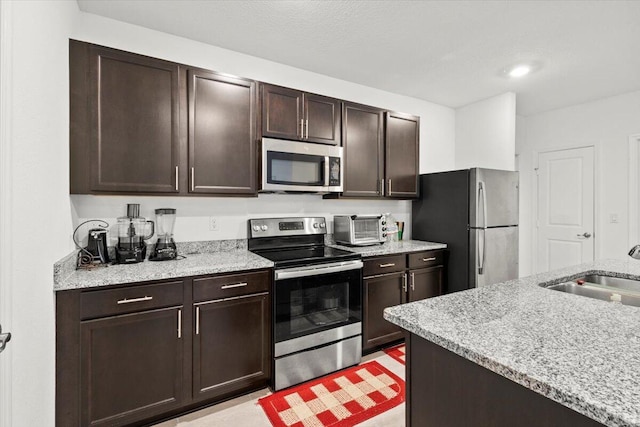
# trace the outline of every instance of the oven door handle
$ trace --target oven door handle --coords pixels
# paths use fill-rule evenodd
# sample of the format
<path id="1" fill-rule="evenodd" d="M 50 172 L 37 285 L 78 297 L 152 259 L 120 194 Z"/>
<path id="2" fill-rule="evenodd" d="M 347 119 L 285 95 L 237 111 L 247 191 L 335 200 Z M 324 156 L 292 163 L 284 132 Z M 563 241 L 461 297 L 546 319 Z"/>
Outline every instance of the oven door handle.
<path id="1" fill-rule="evenodd" d="M 278 270 L 275 271 L 275 281 L 280 280 L 303 277 L 321 275 L 352 270 L 361 269 L 363 265 L 362 261 L 358 260 L 353 261 L 339 262 L 335 263 L 309 266 Z"/>

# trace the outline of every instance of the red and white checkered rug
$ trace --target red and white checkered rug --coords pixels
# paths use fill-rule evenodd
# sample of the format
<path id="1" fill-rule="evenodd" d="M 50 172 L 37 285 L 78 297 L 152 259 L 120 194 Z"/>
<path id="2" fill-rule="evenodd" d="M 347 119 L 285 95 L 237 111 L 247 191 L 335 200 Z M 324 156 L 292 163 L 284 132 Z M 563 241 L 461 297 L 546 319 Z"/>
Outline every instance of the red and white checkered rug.
<path id="1" fill-rule="evenodd" d="M 404 344 L 400 344 L 400 345 L 389 348 L 384 350 L 385 353 L 396 360 L 404 365 L 405 365 L 405 346 Z"/>
<path id="2" fill-rule="evenodd" d="M 405 401 L 405 384 L 403 380 L 375 361 L 356 366 L 267 396 L 258 401 L 274 427 L 351 427 L 400 404 Z"/>

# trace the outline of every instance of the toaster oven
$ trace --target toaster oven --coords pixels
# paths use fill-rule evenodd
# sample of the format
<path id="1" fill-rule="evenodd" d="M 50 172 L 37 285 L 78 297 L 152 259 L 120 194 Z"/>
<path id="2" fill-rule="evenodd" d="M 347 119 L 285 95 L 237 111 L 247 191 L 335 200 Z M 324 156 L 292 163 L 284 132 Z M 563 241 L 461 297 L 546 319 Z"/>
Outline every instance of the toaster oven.
<path id="1" fill-rule="evenodd" d="M 352 246 L 366 246 L 384 243 L 386 239 L 386 225 L 382 215 L 342 215 L 338 216 L 334 216 L 334 239 L 336 242 Z"/>

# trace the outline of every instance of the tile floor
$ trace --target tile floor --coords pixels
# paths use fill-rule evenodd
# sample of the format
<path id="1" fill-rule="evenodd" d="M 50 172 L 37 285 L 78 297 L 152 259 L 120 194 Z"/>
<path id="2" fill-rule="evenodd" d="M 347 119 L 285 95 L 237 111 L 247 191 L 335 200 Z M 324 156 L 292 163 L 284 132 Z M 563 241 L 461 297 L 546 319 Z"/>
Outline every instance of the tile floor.
<path id="1" fill-rule="evenodd" d="M 263 389 L 171 420 L 156 425 L 153 427 L 213 427 L 232 426 L 271 427 L 269 420 L 257 402 L 261 398 L 271 393 L 268 389 Z M 403 403 L 358 425 L 358 427 L 405 427 L 405 411 Z M 363 363 L 374 359 L 401 378 L 405 380 L 405 366 L 382 352 L 377 352 L 362 358 Z"/>

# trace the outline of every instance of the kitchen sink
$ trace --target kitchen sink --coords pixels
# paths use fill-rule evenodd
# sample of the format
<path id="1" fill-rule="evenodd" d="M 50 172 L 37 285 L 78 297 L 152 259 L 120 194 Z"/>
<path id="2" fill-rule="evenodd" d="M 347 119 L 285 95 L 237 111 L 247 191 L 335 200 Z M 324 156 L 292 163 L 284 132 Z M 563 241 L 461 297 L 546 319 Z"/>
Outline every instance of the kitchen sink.
<path id="1" fill-rule="evenodd" d="M 554 290 L 616 303 L 620 303 L 626 305 L 640 307 L 640 281 L 600 275 L 588 275 L 571 281 L 549 286 L 548 289 Z"/>

